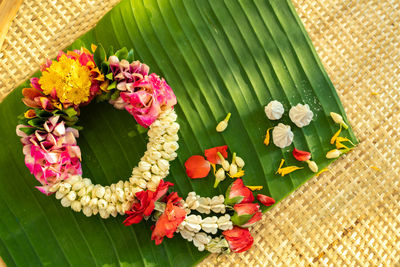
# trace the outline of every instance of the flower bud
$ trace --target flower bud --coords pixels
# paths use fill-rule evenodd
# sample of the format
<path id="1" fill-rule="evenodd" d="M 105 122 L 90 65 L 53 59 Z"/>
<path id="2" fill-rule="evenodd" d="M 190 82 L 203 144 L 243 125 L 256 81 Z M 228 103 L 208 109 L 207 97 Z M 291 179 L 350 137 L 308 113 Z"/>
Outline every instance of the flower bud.
<path id="1" fill-rule="evenodd" d="M 340 150 L 336 149 L 334 149 L 330 151 L 326 154 L 326 158 L 331 159 L 337 158 L 342 154 Z"/>
<path id="2" fill-rule="evenodd" d="M 84 207 L 82 211 L 83 211 L 84 215 L 88 217 L 92 216 L 92 209 L 90 207 L 86 206 L 87 207 Z"/>
<path id="3" fill-rule="evenodd" d="M 234 163 L 233 162 L 230 166 L 229 170 L 229 174 L 232 176 L 234 176 L 237 172 L 237 165 Z"/>
<path id="4" fill-rule="evenodd" d="M 239 168 L 243 168 L 245 164 L 244 160 L 240 157 L 236 156 L 235 161 L 236 164 Z"/>
<path id="5" fill-rule="evenodd" d="M 226 127 L 227 128 L 229 120 L 231 116 L 231 113 L 228 113 L 225 119 L 222 121 L 217 125 L 216 130 L 217 132 L 221 132 L 225 131 Z"/>
<path id="6" fill-rule="evenodd" d="M 75 191 L 71 191 L 67 194 L 66 198 L 67 196 L 68 200 L 72 201 L 71 202 L 75 200 L 77 196 L 76 192 Z"/>
<path id="7" fill-rule="evenodd" d="M 89 203 L 91 199 L 88 195 L 83 196 L 80 200 L 80 201 L 82 205 L 83 206 L 87 206 Z"/>
<path id="8" fill-rule="evenodd" d="M 226 176 L 225 173 L 224 169 L 222 168 L 221 168 L 216 172 L 215 177 L 214 189 L 215 188 L 216 188 L 220 182 L 224 180 Z"/>
<path id="9" fill-rule="evenodd" d="M 81 205 L 80 201 L 75 200 L 75 202 L 74 200 L 71 204 L 71 209 L 75 211 L 76 212 L 80 212 L 81 210 Z"/>
<path id="10" fill-rule="evenodd" d="M 318 168 L 317 164 L 313 161 L 307 161 L 308 165 L 308 166 L 312 172 L 316 173 L 318 172 Z"/>
<path id="11" fill-rule="evenodd" d="M 330 115 L 334 121 L 335 123 L 339 124 L 345 128 L 346 129 L 348 129 L 348 127 L 346 123 L 344 121 L 342 116 L 341 115 L 334 112 L 331 112 Z"/>

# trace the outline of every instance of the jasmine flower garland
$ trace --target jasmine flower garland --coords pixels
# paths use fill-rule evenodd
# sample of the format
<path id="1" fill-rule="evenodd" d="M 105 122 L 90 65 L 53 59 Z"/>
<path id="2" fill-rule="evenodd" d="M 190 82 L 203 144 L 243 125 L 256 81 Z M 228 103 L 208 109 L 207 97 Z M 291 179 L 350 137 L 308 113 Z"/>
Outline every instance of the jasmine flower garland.
<path id="1" fill-rule="evenodd" d="M 16 129 L 17 135 L 21 137 L 25 159 L 25 164 L 41 185 L 36 187 L 41 192 L 47 195 L 55 195 L 63 207 L 68 207 L 87 216 L 99 215 L 103 219 L 119 215 L 127 215 L 123 223 L 127 226 L 152 218 L 156 221 L 151 237 L 157 245 L 161 244 L 164 237 L 172 238 L 175 232 L 192 243 L 201 251 L 206 250 L 212 253 L 232 252 L 239 253 L 247 250 L 253 245 L 253 238 L 248 229 L 261 219 L 261 211 L 250 189 L 246 187 L 240 177 L 244 176 L 244 161 L 233 152 L 232 163 L 227 161 L 227 146 L 215 147 L 205 151 L 206 160 L 203 156 L 193 156 L 185 164 L 187 174 L 191 178 L 205 178 L 213 167 L 216 178 L 214 188 L 227 176 L 235 180 L 228 189 L 225 196 L 201 197 L 194 192 L 189 193 L 184 201 L 176 192 L 168 193 L 168 189 L 174 184 L 163 181 L 169 174 L 170 162 L 177 157 L 179 124 L 173 107 L 177 102 L 174 93 L 164 79 L 153 73 L 149 74 L 149 66 L 138 61 L 133 61 L 133 52 L 123 48 L 114 53 L 111 49 L 108 55 L 102 46 L 97 47 L 92 44 L 92 52 L 84 48 L 77 50 L 59 53 L 56 60 L 46 62 L 41 68 L 42 72 L 40 77 L 31 79 L 31 87 L 23 90 L 23 101 L 29 108 L 20 118 L 20 123 Z M 142 127 L 149 128 L 147 149 L 129 179 L 105 186 L 93 183 L 90 178 L 83 178 L 81 165 L 82 157 L 77 141 L 81 127 L 77 125 L 81 106 L 89 104 L 94 98 L 98 101 L 107 101 L 118 109 L 126 109 Z M 257 200 L 267 207 L 275 203 L 273 199 L 264 195 L 258 194 Z M 230 114 L 218 125 L 217 131 L 226 130 Z M 216 165 L 221 165 L 216 173 Z M 197 213 L 208 215 L 203 217 Z M 346 141 L 341 139 L 337 143 Z"/>

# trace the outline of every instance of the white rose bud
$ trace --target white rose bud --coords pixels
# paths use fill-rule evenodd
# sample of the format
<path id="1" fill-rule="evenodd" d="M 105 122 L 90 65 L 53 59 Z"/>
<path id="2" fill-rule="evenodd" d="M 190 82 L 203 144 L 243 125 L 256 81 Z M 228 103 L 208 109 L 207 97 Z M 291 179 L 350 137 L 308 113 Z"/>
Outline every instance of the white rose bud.
<path id="1" fill-rule="evenodd" d="M 71 202 L 75 200 L 77 196 L 77 195 L 75 191 L 70 191 L 67 195 L 68 200 L 72 201 Z"/>
<path id="2" fill-rule="evenodd" d="M 77 191 L 78 191 L 85 186 L 83 181 L 78 181 L 80 182 L 76 182 L 72 187 L 72 190 Z"/>
<path id="3" fill-rule="evenodd" d="M 69 193 L 72 187 L 69 183 L 61 183 L 60 187 L 58 191 L 61 193 L 65 194 Z"/>
<path id="4" fill-rule="evenodd" d="M 62 199 L 65 195 L 65 194 L 59 191 L 57 191 L 55 195 L 56 199 Z"/>
<path id="5" fill-rule="evenodd" d="M 74 200 L 71 204 L 72 211 L 73 210 L 76 212 L 80 212 L 81 210 L 81 205 L 80 201 L 75 200 L 75 202 Z"/>
<path id="6" fill-rule="evenodd" d="M 96 208 L 92 208 L 92 211 L 93 215 L 97 215 L 98 211 L 98 210 L 97 206 Z"/>
<path id="7" fill-rule="evenodd" d="M 145 172 L 145 171 L 149 171 L 151 167 L 151 163 L 150 165 L 149 163 L 144 161 L 140 161 L 138 165 L 140 171 Z"/>
<path id="8" fill-rule="evenodd" d="M 84 207 L 82 211 L 83 211 L 84 215 L 88 217 L 92 216 L 92 209 L 90 207 L 86 206 L 87 207 Z"/>
<path id="9" fill-rule="evenodd" d="M 89 203 L 91 199 L 88 195 L 83 196 L 80 200 L 80 201 L 82 205 L 83 206 L 87 206 Z"/>
<path id="10" fill-rule="evenodd" d="M 61 205 L 64 207 L 69 207 L 71 205 L 71 201 L 66 197 L 63 197 L 61 200 Z"/>
<path id="11" fill-rule="evenodd" d="M 106 201 L 103 199 L 99 199 L 98 202 L 98 206 L 99 210 L 106 209 L 108 205 L 107 201 Z"/>

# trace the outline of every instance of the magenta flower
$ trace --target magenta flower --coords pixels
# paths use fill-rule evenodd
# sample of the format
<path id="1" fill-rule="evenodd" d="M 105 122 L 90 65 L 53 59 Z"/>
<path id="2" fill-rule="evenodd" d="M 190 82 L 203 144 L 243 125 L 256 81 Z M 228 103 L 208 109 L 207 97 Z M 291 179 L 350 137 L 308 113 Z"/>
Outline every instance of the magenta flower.
<path id="1" fill-rule="evenodd" d="M 43 126 L 45 130 L 41 131 L 37 130 L 29 136 L 20 130 L 21 127 L 30 127 L 23 125 L 17 125 L 17 135 L 21 137 L 21 141 L 23 145 L 23 152 L 25 156 L 25 163 L 29 170 L 42 185 L 35 188 L 46 194 L 50 194 L 49 188 L 53 185 L 69 177 L 69 175 L 82 174 L 81 165 L 81 154 L 79 146 L 77 144 L 76 139 L 79 135 L 77 130 L 71 127 L 66 128 L 63 121 L 59 122 L 59 116 L 53 116 L 46 121 Z"/>
<path id="2" fill-rule="evenodd" d="M 158 117 L 161 112 L 166 109 L 171 108 L 177 103 L 176 97 L 172 90 L 165 80 L 153 73 L 133 83 L 133 87 L 130 91 L 122 92 L 120 95 L 124 101 L 129 104 L 125 108 L 129 113 L 133 115 L 139 124 L 146 128 L 152 124 Z"/>

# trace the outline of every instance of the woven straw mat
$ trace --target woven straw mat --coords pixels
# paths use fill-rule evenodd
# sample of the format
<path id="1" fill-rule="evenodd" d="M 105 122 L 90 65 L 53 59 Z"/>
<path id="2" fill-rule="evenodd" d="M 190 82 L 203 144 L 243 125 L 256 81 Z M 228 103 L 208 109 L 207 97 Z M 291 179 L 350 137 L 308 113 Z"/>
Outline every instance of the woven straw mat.
<path id="1" fill-rule="evenodd" d="M 400 77 L 400 2 L 396 0 L 387 1 L 379 0 L 293 0 L 296 8 L 328 73 L 337 89 L 350 121 L 361 143 L 356 149 L 330 166 L 330 171 L 312 179 L 270 211 L 265 214 L 263 220 L 252 229 L 255 239 L 253 248 L 245 253 L 222 256 L 211 255 L 202 262 L 200 266 L 228 265 L 245 266 L 305 266 L 309 265 L 360 266 L 400 266 L 400 189 L 399 185 L 400 159 L 395 155 L 400 155 L 400 93 L 399 89 Z M 43 58 L 55 56 L 58 50 L 65 47 L 82 34 L 95 25 L 96 21 L 116 4 L 119 0 L 101 1 L 88 0 L 58 1 L 25 0 L 12 24 L 0 54 L 0 99 L 36 71 Z M 380 171 L 372 167 L 379 167 Z"/>

